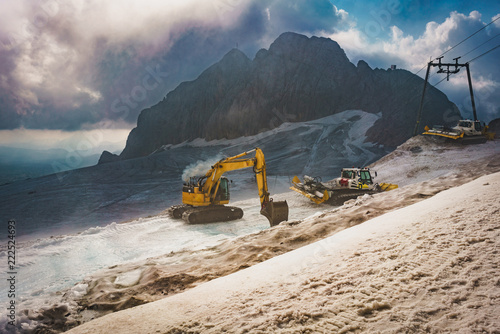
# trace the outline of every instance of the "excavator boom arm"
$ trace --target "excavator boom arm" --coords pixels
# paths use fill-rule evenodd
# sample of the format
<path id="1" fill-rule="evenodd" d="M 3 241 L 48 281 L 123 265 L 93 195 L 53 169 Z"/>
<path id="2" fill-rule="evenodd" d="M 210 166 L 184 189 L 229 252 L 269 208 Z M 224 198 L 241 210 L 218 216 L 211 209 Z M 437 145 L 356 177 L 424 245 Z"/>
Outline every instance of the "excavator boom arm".
<path id="1" fill-rule="evenodd" d="M 253 167 L 256 177 L 261 205 L 264 205 L 269 202 L 269 195 L 267 183 L 265 160 L 262 150 L 258 148 L 251 150 L 232 157 L 221 160 L 214 165 L 206 174 L 206 181 L 203 187 L 205 193 L 215 195 L 218 189 L 212 190 L 213 187 L 218 187 L 220 179 L 224 173 L 235 170 L 251 167 Z M 255 152 L 255 157 L 251 158 L 242 158 L 254 152 Z"/>
<path id="2" fill-rule="evenodd" d="M 229 158 L 223 159 L 216 163 L 205 175 L 198 183 L 196 187 L 192 187 L 183 192 L 183 202 L 186 206 L 172 209 L 173 217 L 182 216 L 182 218 L 192 223 L 220 221 L 226 221 L 241 218 L 239 215 L 234 215 L 234 211 L 237 209 L 242 213 L 241 209 L 220 206 L 221 200 L 217 200 L 218 193 L 221 182 L 222 175 L 227 172 L 244 168 L 253 167 L 258 187 L 261 208 L 260 213 L 266 217 L 269 221 L 271 226 L 276 225 L 285 220 L 288 220 L 288 205 L 286 201 L 280 201 L 274 202 L 270 197 L 268 190 L 265 159 L 261 149 L 257 148 Z M 255 157 L 247 157 L 250 153 L 255 153 Z M 204 207 L 205 209 L 196 209 L 196 207 Z"/>

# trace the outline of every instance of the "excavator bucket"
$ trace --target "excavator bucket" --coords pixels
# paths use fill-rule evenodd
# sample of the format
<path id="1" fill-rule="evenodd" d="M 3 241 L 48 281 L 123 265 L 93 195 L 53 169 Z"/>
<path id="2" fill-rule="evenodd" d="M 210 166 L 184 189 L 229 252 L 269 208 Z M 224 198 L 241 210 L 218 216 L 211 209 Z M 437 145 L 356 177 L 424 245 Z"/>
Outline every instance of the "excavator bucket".
<path id="1" fill-rule="evenodd" d="M 268 219 L 271 227 L 279 224 L 280 222 L 288 220 L 288 216 L 289 210 L 288 205 L 286 201 L 279 201 L 275 202 L 271 200 L 263 206 L 260 212 L 263 215 Z"/>

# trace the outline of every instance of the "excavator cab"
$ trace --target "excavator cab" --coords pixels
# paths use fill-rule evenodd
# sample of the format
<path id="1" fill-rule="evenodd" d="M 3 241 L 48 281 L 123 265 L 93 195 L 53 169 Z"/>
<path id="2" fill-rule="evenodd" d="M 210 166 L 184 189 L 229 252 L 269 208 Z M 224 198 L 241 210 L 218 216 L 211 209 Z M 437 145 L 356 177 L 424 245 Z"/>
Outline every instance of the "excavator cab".
<path id="1" fill-rule="evenodd" d="M 226 177 L 221 177 L 217 191 L 215 198 L 215 201 L 229 201 L 230 197 L 229 186 L 229 181 Z"/>

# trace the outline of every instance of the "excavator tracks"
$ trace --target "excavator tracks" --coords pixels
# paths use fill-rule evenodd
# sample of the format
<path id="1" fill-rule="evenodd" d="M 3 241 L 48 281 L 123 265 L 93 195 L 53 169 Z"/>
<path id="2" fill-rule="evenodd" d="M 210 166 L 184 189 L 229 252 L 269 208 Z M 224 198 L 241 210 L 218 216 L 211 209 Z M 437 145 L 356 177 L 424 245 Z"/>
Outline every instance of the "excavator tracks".
<path id="1" fill-rule="evenodd" d="M 488 137 L 480 135 L 482 136 L 471 136 L 467 137 L 465 136 L 459 140 L 457 141 L 463 145 L 472 145 L 485 143 L 487 142 L 487 138 Z"/>
<path id="2" fill-rule="evenodd" d="M 355 199 L 359 196 L 364 196 L 362 195 L 367 194 L 372 195 L 380 191 L 372 190 L 365 190 L 345 189 L 347 190 L 337 191 L 333 191 L 333 193 L 330 197 L 326 202 L 327 204 L 334 205 L 343 205 L 343 203 L 351 199 Z"/>
<path id="3" fill-rule="evenodd" d="M 181 219 L 190 224 L 201 224 L 219 222 L 225 222 L 240 219 L 243 217 L 243 210 L 237 207 L 218 205 L 214 205 L 202 207 L 195 207 L 187 205 L 179 205 L 169 208 L 169 214 L 173 219 Z"/>
<path id="4" fill-rule="evenodd" d="M 389 191 L 398 188 L 397 184 L 383 183 L 379 183 L 381 184 L 376 184 L 373 190 L 353 189 L 347 189 L 331 191 L 329 192 L 330 196 L 326 203 L 333 205 L 343 205 L 343 203 L 351 199 L 356 199 L 356 198 L 365 194 L 372 195 L 380 192 Z"/>

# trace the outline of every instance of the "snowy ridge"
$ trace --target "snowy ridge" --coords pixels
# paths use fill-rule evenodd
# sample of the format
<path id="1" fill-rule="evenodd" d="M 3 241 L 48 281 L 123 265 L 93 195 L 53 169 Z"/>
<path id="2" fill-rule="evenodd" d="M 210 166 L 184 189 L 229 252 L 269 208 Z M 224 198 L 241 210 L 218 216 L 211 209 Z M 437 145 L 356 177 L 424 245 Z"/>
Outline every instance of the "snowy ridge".
<path id="1" fill-rule="evenodd" d="M 312 121 L 296 123 L 285 123 L 274 129 L 262 132 L 256 135 L 231 139 L 223 139 L 207 141 L 202 138 L 176 145 L 168 145 L 163 148 L 170 151 L 190 147 L 200 148 L 215 147 L 221 147 L 220 152 L 225 156 L 230 156 L 257 147 L 262 147 L 266 156 L 266 160 L 271 173 L 285 175 L 289 172 L 300 174 L 315 173 L 325 176 L 334 176 L 339 168 L 351 164 L 364 166 L 376 160 L 390 151 L 382 146 L 367 142 L 366 132 L 381 118 L 381 114 L 368 113 L 361 110 L 348 110 L 343 112 Z"/>
<path id="2" fill-rule="evenodd" d="M 284 133 L 292 131 L 296 131 L 304 127 L 308 129 L 306 132 L 302 131 L 301 135 L 307 135 L 312 131 L 319 128 L 335 126 L 350 130 L 349 138 L 353 140 L 353 144 L 363 143 L 366 138 L 366 132 L 381 116 L 381 114 L 374 114 L 359 110 L 347 110 L 336 114 L 328 116 L 311 121 L 290 123 L 286 122 L 275 128 L 270 130 L 264 131 L 258 134 L 249 136 L 244 136 L 233 139 L 216 139 L 208 141 L 206 139 L 200 138 L 178 144 L 170 144 L 162 146 L 158 151 L 185 147 L 228 146 L 235 146 L 245 144 L 254 145 L 264 139 L 275 136 L 280 133 Z M 356 126 L 352 131 L 351 127 L 352 125 Z"/>

